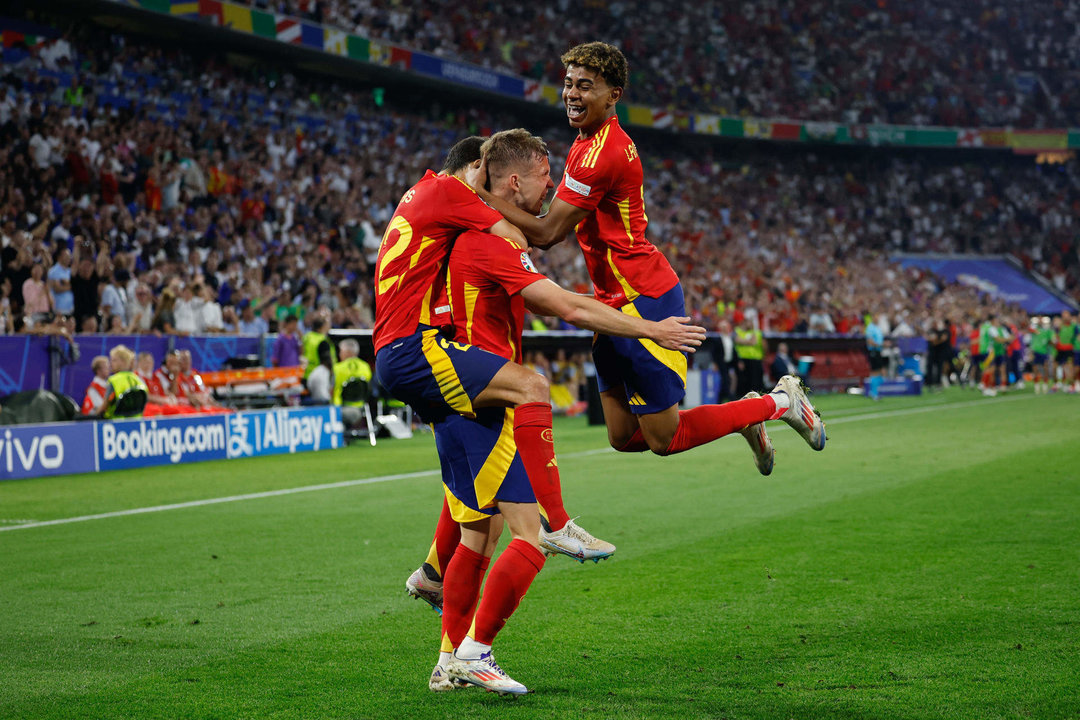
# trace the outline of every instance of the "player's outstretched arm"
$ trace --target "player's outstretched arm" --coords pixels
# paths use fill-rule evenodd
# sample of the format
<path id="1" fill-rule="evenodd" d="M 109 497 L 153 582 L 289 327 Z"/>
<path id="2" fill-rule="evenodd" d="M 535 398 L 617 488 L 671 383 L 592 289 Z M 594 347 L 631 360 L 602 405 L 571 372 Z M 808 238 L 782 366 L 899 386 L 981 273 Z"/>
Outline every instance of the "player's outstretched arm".
<path id="1" fill-rule="evenodd" d="M 687 324 L 691 318 L 670 317 L 660 322 L 650 321 L 621 312 L 591 298 L 566 291 L 550 280 L 544 279 L 527 286 L 520 292 L 529 309 L 539 314 L 557 316 L 577 327 L 615 336 L 650 339 L 667 349 L 693 353 L 705 338 L 705 328 Z"/>
<path id="2" fill-rule="evenodd" d="M 576 225 L 588 215 L 588 211 L 576 207 L 558 198 L 553 199 L 548 213 L 541 217 L 536 217 L 507 201 L 492 195 L 485 190 L 478 191 L 482 199 L 523 232 L 531 246 L 546 249 L 561 242 Z"/>

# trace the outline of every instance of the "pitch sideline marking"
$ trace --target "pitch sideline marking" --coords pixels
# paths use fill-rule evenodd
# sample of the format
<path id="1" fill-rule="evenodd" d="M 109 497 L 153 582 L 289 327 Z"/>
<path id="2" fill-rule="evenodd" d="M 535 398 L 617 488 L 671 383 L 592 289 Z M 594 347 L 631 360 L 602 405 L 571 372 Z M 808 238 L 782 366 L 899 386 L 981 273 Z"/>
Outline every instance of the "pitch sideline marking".
<path id="1" fill-rule="evenodd" d="M 13 525 L 0 526 L 0 532 L 65 524 L 167 511 L 264 498 L 342 488 L 440 475 L 440 469 L 382 476 L 329 483 L 205 499 L 64 518 Z M 826 426 L 849 422 L 907 415 L 946 409 L 957 409 L 977 405 L 995 404 L 1035 397 L 1034 394 L 1002 398 L 965 401 L 956 403 L 869 413 L 835 419 L 827 422 Z M 564 454 L 566 458 L 581 457 L 614 452 L 611 448 L 596 449 Z"/>

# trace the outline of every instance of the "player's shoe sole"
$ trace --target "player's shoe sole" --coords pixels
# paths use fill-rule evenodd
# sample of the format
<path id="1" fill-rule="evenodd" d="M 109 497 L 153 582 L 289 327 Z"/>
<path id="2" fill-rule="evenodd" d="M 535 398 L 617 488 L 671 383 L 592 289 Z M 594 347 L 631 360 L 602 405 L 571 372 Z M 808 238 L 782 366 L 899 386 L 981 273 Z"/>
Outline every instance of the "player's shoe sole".
<path id="1" fill-rule="evenodd" d="M 813 450 L 820 451 L 824 449 L 826 442 L 825 426 L 818 412 L 809 401 L 805 387 L 799 378 L 791 375 L 784 375 L 778 382 L 773 392 L 783 391 L 789 396 L 790 405 L 780 418 L 799 433 Z"/>
<path id="2" fill-rule="evenodd" d="M 443 596 L 442 581 L 432 581 L 425 573 L 422 567 L 412 573 L 405 583 L 406 592 L 415 599 L 421 599 L 433 608 L 437 613 L 442 614 Z"/>
<path id="3" fill-rule="evenodd" d="M 756 467 L 761 475 L 768 476 L 773 470 L 775 458 L 775 452 L 766 430 L 764 421 L 749 426 L 739 431 L 747 441 L 754 455 Z M 748 399 L 761 398 L 760 394 L 754 391 L 750 391 L 742 399 Z"/>
<path id="4" fill-rule="evenodd" d="M 491 652 L 483 653 L 479 659 L 463 659 L 458 657 L 455 650 L 446 666 L 446 672 L 451 678 L 464 683 L 477 686 L 502 695 L 521 695 L 529 692 L 526 686 L 512 679 L 497 665 Z"/>
<path id="5" fill-rule="evenodd" d="M 597 539 L 570 519 L 562 529 L 557 531 L 547 532 L 542 528 L 539 533 L 539 543 L 543 551 L 550 556 L 558 554 L 562 554 L 577 560 L 583 564 L 586 560 L 591 560 L 595 563 L 607 558 L 615 553 L 616 548 L 613 544 Z"/>

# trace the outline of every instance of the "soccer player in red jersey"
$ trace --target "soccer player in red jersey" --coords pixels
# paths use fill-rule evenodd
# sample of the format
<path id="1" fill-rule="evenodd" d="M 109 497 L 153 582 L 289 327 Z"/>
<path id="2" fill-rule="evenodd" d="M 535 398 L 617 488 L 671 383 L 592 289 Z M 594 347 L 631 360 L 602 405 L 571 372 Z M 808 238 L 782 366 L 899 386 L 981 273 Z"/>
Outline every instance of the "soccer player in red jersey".
<path id="1" fill-rule="evenodd" d="M 404 194 L 384 234 L 375 272 L 376 312 L 374 339 L 377 378 L 389 394 L 407 403 L 428 422 L 436 422 L 453 413 L 473 417 L 477 409 L 488 407 L 515 407 L 514 438 L 537 495 L 546 510 L 552 529 L 562 534 L 555 539 L 566 544 L 559 551 L 575 555 L 583 544 L 601 543 L 570 521 L 562 502 L 561 487 L 551 444 L 552 423 L 547 380 L 517 363 L 475 347 L 449 341 L 438 328 L 449 324 L 449 307 L 445 300 L 445 267 L 453 241 L 465 230 L 484 230 L 525 243 L 521 233 L 482 201 L 466 181 L 470 165 L 459 160 L 471 144 L 475 152 L 477 139 L 462 142 L 451 149 L 442 173 L 428 172 L 421 181 Z M 701 343 L 701 328 L 683 324 L 687 318 L 668 318 L 647 328 L 666 348 L 691 350 Z M 441 522 L 435 545 L 452 551 L 457 541 Z M 413 593 L 412 576 L 406 587 Z M 438 540 L 450 536 L 452 542 Z"/>
<path id="2" fill-rule="evenodd" d="M 513 430 L 518 409 L 481 408 L 471 420 L 455 414 L 434 425 L 448 503 L 454 520 L 461 524 L 461 542 L 449 562 L 444 579 L 443 648 L 429 685 L 436 691 L 453 688 L 446 675 L 501 693 L 524 693 L 525 687 L 507 676 L 494 661 L 491 643 L 520 602 L 544 562 L 545 541 L 541 539 L 537 501 L 548 502 L 529 486 L 536 472 L 558 473 L 553 452 L 547 468 L 531 469 L 523 453 L 518 454 Z M 666 346 L 677 345 L 684 328 L 674 317 L 657 324 L 619 312 L 593 299 L 567 292 L 535 271 L 524 243 L 478 231 L 467 231 L 458 238 L 450 257 L 448 284 L 456 342 L 482 348 L 510 361 L 521 363 L 521 340 L 525 306 L 541 314 L 559 316 L 582 327 L 618 336 L 644 337 Z M 521 129 L 500 132 L 485 142 L 492 192 L 530 213 L 538 213 L 552 184 L 547 149 L 542 140 Z M 484 571 L 502 530 L 503 518 L 514 537 L 493 566 L 477 608 Z M 553 437 L 546 438 L 553 450 Z"/>
<path id="3" fill-rule="evenodd" d="M 568 155 L 564 176 L 548 213 L 539 219 L 483 192 L 481 196 L 524 232 L 531 244 L 544 249 L 562 241 L 573 228 L 582 250 L 597 299 L 625 313 L 647 318 L 686 315 L 681 283 L 665 257 L 645 236 L 647 221 L 644 204 L 643 170 L 636 146 L 619 124 L 615 106 L 622 97 L 628 74 L 626 59 L 616 47 L 595 41 L 574 47 L 561 57 L 566 69 L 562 96 L 570 125 L 579 133 Z M 593 347 L 610 445 L 621 452 L 651 451 L 662 456 L 682 452 L 736 431 L 744 433 L 752 448 L 761 474 L 772 472 L 773 450 L 762 422 L 781 418 L 795 429 L 815 451 L 825 448 L 825 428 L 797 378 L 785 375 L 770 394 L 721 405 L 705 405 L 680 412 L 678 405 L 685 394 L 686 355 L 666 350 L 646 341 L 599 335 Z"/>

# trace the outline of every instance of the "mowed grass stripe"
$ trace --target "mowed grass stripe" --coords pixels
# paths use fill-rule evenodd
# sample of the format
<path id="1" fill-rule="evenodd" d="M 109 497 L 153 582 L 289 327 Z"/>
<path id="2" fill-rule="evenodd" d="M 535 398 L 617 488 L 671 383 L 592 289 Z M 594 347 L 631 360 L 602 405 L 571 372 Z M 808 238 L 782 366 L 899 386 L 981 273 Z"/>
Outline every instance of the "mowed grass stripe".
<path id="1" fill-rule="evenodd" d="M 0 532 L 35 528 L 191 508 L 204 506 L 336 489 L 438 475 L 440 470 L 425 470 L 411 473 L 404 473 L 303 486 L 182 502 L 37 521 L 33 520 L 21 522 L 12 519 L 8 525 L 0 525 Z M 871 412 L 828 420 L 826 426 L 869 420 L 881 419 L 982 405 L 993 404 L 1034 398 L 1034 395 L 1018 395 L 1011 397 L 939 404 L 928 407 L 919 407 Z M 562 458 L 575 458 L 615 451 L 608 448 L 560 454 Z M 769 426 L 770 433 L 785 426 L 775 422 Z"/>
<path id="2" fill-rule="evenodd" d="M 588 508 L 589 528 L 621 545 L 615 560 L 593 567 L 552 558 L 499 641 L 499 662 L 538 693 L 513 703 L 472 691 L 436 697 L 425 689 L 437 642 L 437 616 L 401 599 L 403 578 L 422 558 L 437 511 L 435 487 L 417 510 L 416 483 L 385 484 L 349 502 L 329 492 L 303 496 L 284 511 L 277 502 L 221 505 L 208 512 L 145 516 L 136 522 L 74 526 L 63 533 L 14 535 L 4 582 L 14 621 L 0 631 L 9 673 L 0 688 L 0 716 L 47 718 L 257 717 L 261 718 L 536 717 L 631 718 L 938 718 L 1067 717 L 1075 716 L 1077 583 L 1075 572 L 1077 520 L 1067 501 L 1076 497 L 1079 419 L 1070 405 L 1052 401 L 1014 405 L 1004 417 L 968 408 L 953 414 L 849 425 L 825 453 L 811 453 L 794 434 L 779 438 L 782 466 L 769 478 L 757 478 L 738 437 L 677 458 L 599 455 L 574 462 L 568 489 L 571 505 Z M 739 468 L 717 464 L 730 456 Z"/>

